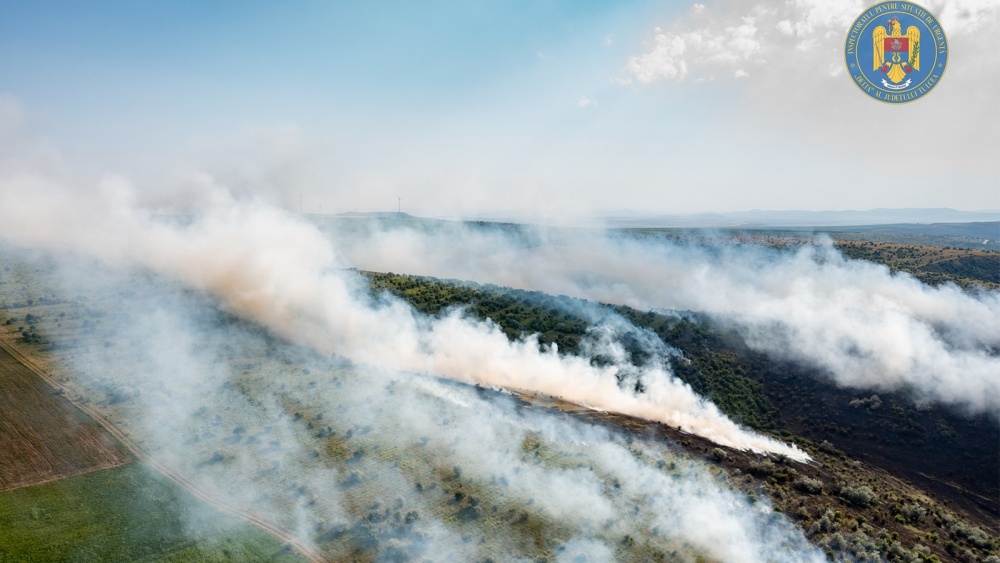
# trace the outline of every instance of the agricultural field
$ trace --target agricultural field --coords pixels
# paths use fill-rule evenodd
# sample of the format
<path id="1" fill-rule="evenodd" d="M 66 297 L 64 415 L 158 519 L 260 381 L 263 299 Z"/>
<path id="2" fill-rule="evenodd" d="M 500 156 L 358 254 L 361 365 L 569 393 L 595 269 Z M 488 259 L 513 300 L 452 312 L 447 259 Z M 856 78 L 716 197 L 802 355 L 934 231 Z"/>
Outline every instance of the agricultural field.
<path id="1" fill-rule="evenodd" d="M 208 507 L 144 464 L 138 463 L 127 447 L 69 399 L 90 402 L 71 385 L 62 386 L 45 371 L 55 366 L 52 334 L 85 334 L 95 316 L 84 313 L 67 318 L 66 311 L 76 311 L 71 304 L 46 298 L 37 288 L 45 286 L 45 276 L 26 277 L 46 271 L 37 264 L 5 261 L 0 287 L 7 300 L 0 312 L 4 334 L 0 334 L 0 561 L 125 560 L 164 561 L 299 561 L 299 557 L 269 534 L 246 523 Z M 45 324 L 42 316 L 57 320 Z"/>
<path id="2" fill-rule="evenodd" d="M 17 360 L 4 348 L 0 346 L 0 491 L 8 490 L 116 466 L 126 462 L 131 458 L 130 454 L 62 396 Z"/>
<path id="3" fill-rule="evenodd" d="M 139 462 L 43 484 L 0 493 L 0 562 L 78 561 L 160 561 L 165 562 L 202 561 L 272 561 L 289 563 L 301 560 L 271 536 L 233 517 L 223 515 L 200 504 L 176 485 Z"/>

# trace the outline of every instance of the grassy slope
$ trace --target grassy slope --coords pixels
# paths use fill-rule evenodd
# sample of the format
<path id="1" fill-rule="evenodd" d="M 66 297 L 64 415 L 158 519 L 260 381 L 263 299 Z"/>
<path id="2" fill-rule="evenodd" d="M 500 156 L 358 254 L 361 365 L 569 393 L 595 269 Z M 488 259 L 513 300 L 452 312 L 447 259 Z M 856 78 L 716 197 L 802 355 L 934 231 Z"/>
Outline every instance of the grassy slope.
<path id="1" fill-rule="evenodd" d="M 298 557 L 283 551 L 281 544 L 262 531 L 200 505 L 175 485 L 141 464 L 129 465 L 7 492 L 0 494 L 0 562 L 75 561 L 297 561 Z"/>

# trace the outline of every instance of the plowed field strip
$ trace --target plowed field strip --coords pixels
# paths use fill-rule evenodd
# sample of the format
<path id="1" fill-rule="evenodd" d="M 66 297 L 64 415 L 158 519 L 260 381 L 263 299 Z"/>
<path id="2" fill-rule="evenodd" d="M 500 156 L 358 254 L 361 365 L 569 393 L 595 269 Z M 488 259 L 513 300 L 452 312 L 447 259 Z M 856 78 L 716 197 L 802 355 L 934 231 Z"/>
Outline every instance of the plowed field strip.
<path id="1" fill-rule="evenodd" d="M 65 398 L 58 395 L 4 347 L 0 347 L 0 445 L 0 491 L 31 485 L 59 478 L 117 466 L 129 460 L 131 456 L 96 424 L 77 409 Z"/>

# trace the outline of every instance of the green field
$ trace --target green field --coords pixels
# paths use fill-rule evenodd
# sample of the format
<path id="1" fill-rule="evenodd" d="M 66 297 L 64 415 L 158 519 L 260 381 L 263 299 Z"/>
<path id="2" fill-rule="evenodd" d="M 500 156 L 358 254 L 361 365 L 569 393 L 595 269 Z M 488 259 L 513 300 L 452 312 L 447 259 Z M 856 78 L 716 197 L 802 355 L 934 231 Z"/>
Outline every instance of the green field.
<path id="1" fill-rule="evenodd" d="M 241 521 L 205 507 L 177 486 L 141 464 L 134 464 L 7 492 L 0 494 L 0 562 L 115 561 L 300 561 L 296 555 L 283 549 L 281 542 Z"/>

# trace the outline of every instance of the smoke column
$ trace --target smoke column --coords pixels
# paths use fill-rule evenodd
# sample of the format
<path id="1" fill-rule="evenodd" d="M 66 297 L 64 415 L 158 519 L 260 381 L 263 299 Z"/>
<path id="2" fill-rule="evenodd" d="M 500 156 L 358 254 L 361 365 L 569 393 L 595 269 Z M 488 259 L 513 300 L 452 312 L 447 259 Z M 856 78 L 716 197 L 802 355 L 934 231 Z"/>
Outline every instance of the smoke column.
<path id="1" fill-rule="evenodd" d="M 842 387 L 883 390 L 911 389 L 919 396 L 977 413 L 1000 414 L 1000 291 L 967 292 L 948 284 L 933 288 L 906 274 L 893 274 L 885 266 L 844 258 L 827 240 L 795 249 L 778 249 L 719 241 L 704 244 L 629 238 L 585 230 L 522 230 L 509 233 L 442 224 L 436 228 L 362 228 L 335 230 L 331 236 L 344 239 L 348 260 L 359 268 L 472 280 L 649 309 L 705 312 L 738 328 L 751 348 L 820 368 Z"/>

